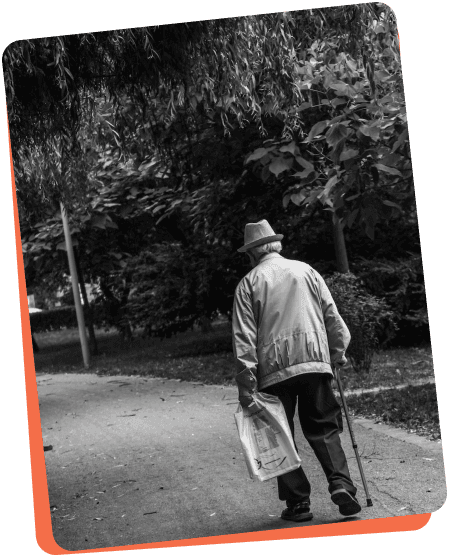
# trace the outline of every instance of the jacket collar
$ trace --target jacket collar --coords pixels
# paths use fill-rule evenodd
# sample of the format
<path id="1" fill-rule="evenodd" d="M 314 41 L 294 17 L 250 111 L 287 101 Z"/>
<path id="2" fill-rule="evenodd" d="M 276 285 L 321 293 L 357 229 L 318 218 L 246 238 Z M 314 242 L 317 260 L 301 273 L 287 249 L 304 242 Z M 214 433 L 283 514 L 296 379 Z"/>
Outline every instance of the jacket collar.
<path id="1" fill-rule="evenodd" d="M 263 261 L 276 258 L 284 258 L 280 254 L 276 252 L 272 252 L 262 256 L 259 261 L 258 264 L 258 265 Z"/>

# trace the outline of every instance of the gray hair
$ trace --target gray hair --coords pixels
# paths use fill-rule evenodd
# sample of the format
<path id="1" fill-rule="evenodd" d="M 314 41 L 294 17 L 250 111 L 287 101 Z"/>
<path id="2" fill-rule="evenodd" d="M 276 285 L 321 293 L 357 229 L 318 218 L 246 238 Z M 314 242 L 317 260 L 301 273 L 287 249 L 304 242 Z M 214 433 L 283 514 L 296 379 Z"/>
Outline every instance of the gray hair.
<path id="1" fill-rule="evenodd" d="M 275 252 L 279 254 L 282 250 L 282 245 L 280 241 L 276 241 L 264 244 L 255 247 L 248 250 L 248 252 L 257 261 L 264 255 Z"/>

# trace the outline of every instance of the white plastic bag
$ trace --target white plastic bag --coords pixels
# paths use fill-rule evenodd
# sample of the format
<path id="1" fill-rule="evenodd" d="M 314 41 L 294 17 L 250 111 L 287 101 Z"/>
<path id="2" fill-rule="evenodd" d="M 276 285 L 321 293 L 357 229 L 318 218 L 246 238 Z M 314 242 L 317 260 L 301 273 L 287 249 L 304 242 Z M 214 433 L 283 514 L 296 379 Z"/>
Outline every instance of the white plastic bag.
<path id="1" fill-rule="evenodd" d="M 248 407 L 244 408 L 239 404 L 237 411 L 234 415 L 243 450 L 244 457 L 248 468 L 250 478 L 258 477 L 262 482 L 300 467 L 301 460 L 296 450 L 283 406 L 278 397 L 264 393 L 257 392 L 252 395 L 254 402 Z"/>

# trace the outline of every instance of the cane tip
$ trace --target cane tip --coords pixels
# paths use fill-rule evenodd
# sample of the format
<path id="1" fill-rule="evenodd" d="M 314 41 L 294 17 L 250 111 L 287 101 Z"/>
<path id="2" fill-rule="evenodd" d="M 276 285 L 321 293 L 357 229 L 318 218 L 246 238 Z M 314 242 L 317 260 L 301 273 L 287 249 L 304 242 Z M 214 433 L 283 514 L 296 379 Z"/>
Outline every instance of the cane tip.
<path id="1" fill-rule="evenodd" d="M 373 506 L 372 500 L 371 499 L 367 499 L 367 506 L 369 507 Z"/>

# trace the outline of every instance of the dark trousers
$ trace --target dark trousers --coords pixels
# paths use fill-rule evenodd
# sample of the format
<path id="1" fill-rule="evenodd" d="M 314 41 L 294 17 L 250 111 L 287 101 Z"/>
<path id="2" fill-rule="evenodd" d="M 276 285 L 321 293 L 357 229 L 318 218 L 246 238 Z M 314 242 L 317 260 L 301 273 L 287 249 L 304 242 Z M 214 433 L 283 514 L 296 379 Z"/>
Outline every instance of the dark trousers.
<path id="1" fill-rule="evenodd" d="M 332 376 L 326 373 L 310 373 L 292 377 L 261 390 L 279 397 L 284 407 L 290 428 L 294 438 L 294 416 L 297 407 L 299 420 L 304 436 L 314 451 L 322 467 L 328 482 L 328 488 L 330 493 L 339 488 L 344 488 L 355 496 L 357 490 L 351 480 L 346 458 L 340 440 L 340 434 L 343 428 L 341 408 L 333 393 L 331 386 Z M 310 485 L 302 466 L 277 478 L 279 495 L 280 500 L 286 501 L 288 506 L 302 502 L 310 502 Z"/>

